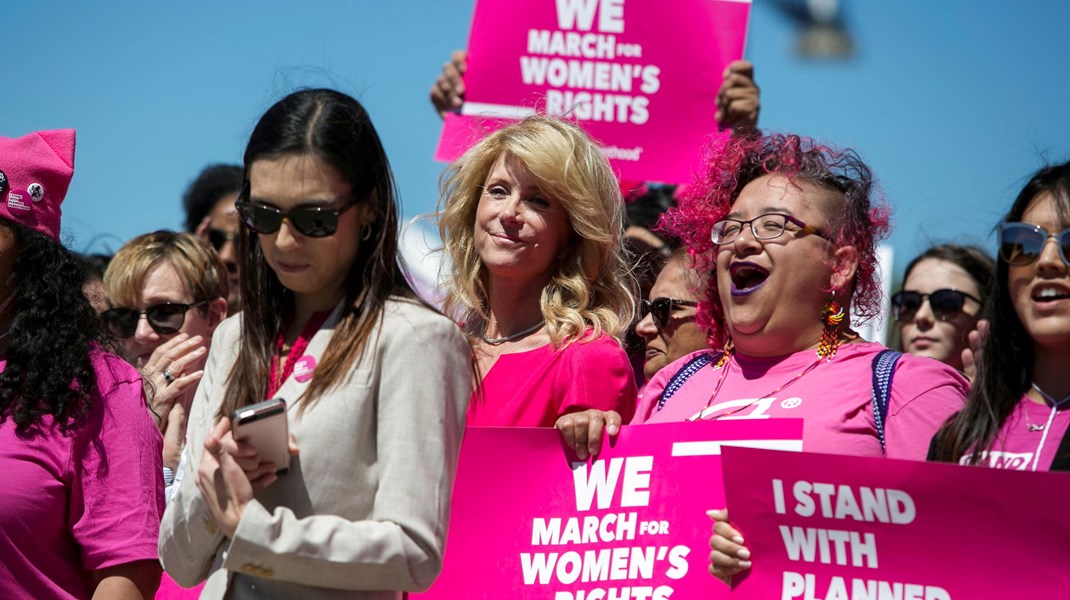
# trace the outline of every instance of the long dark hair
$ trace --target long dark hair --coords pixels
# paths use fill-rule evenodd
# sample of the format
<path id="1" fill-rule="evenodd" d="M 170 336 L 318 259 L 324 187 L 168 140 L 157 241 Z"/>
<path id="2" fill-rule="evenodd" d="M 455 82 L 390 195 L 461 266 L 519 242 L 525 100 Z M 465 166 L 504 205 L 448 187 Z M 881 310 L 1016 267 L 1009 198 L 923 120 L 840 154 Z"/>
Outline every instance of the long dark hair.
<path id="1" fill-rule="evenodd" d="M 414 297 L 397 261 L 399 207 L 393 175 L 378 135 L 365 109 L 354 98 L 330 89 L 312 89 L 291 93 L 267 110 L 254 129 L 244 155 L 244 181 L 240 199 L 247 199 L 250 193 L 249 172 L 254 161 L 293 155 L 311 154 L 331 165 L 351 186 L 355 203 L 372 202 L 377 214 L 369 239 L 362 241 L 345 283 L 345 306 L 335 333 L 301 402 L 312 402 L 345 376 L 365 346 L 374 327 L 381 318 L 385 302 L 391 294 Z M 256 402 L 264 396 L 276 338 L 293 308 L 293 294 L 283 286 L 263 257 L 257 234 L 242 226 L 237 244 L 241 258 L 240 282 L 243 301 L 240 352 L 232 369 L 218 417 L 226 416 L 236 408 Z"/>
<path id="2" fill-rule="evenodd" d="M 977 464 L 982 460 L 984 452 L 990 449 L 1000 429 L 1032 383 L 1034 364 L 1034 343 L 1020 321 L 1009 291 L 1009 264 L 1000 256 L 989 295 L 981 315 L 990 322 L 988 333 L 983 342 L 981 354 L 965 407 L 938 431 L 933 441 L 930 459 L 957 463 L 966 453 L 971 453 L 970 464 Z M 1020 221 L 1030 203 L 1041 194 L 1049 192 L 1063 220 L 1070 214 L 1070 162 L 1045 167 L 1034 173 L 1019 194 L 1001 223 Z"/>
<path id="3" fill-rule="evenodd" d="M 50 415 L 62 430 L 67 431 L 81 424 L 90 408 L 97 381 L 91 357 L 94 347 L 107 347 L 98 315 L 83 292 L 82 284 L 86 276 L 86 266 L 65 248 L 43 234 L 6 220 L 0 220 L 0 227 L 5 227 L 13 233 L 16 254 L 13 263 L 11 285 L 16 286 L 9 331 L 6 369 L 0 375 L 0 420 L 11 418 L 19 429 L 24 431 L 42 423 L 44 417 Z"/>

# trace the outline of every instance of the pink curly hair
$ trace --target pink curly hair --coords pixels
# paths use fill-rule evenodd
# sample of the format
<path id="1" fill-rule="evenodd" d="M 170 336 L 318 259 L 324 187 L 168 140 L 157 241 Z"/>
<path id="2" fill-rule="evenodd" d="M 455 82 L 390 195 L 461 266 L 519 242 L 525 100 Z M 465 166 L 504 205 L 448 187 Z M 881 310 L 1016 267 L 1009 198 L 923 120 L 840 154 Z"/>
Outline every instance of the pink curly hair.
<path id="1" fill-rule="evenodd" d="M 716 249 L 710 238 L 711 227 L 727 214 L 741 191 L 748 183 L 768 174 L 778 174 L 835 192 L 843 198 L 843 211 L 830 222 L 827 234 L 834 249 L 852 245 L 858 251 L 859 265 L 853 284 L 848 291 L 851 295 L 852 313 L 857 323 L 877 315 L 883 302 L 877 269 L 877 243 L 885 238 L 890 228 L 890 210 L 879 194 L 870 168 L 851 149 L 839 150 L 815 143 L 812 139 L 790 134 L 771 134 L 763 136 L 734 137 L 726 142 L 720 138 L 708 148 L 705 161 L 707 168 L 685 192 L 677 205 L 663 216 L 659 228 L 680 238 L 687 247 L 696 269 L 711 273 L 715 271 Z M 724 312 L 719 299 L 716 277 L 709 277 L 698 311 L 698 323 L 706 330 L 711 347 L 719 347 L 726 339 Z"/>

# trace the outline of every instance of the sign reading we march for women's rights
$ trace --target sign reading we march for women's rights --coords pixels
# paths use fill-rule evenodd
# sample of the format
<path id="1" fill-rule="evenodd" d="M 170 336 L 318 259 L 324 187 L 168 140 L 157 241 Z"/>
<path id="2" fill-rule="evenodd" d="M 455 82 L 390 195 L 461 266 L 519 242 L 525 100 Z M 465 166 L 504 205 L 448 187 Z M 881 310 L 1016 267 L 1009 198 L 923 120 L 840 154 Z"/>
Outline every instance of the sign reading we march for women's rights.
<path id="1" fill-rule="evenodd" d="M 738 576 L 731 598 L 797 600 L 923 600 L 1050 599 L 1070 597 L 1070 513 L 1065 504 L 1070 495 L 1070 474 L 1025 472 L 943 464 L 727 447 L 722 461 L 730 519 L 743 535 L 754 559 L 748 574 Z"/>
<path id="2" fill-rule="evenodd" d="M 689 183 L 711 134 L 717 133 L 715 100 L 725 66 L 742 57 L 751 0 L 490 0 L 477 0 L 469 40 L 464 104 L 460 115 L 448 114 L 435 158 L 452 161 L 491 130 L 536 112 L 573 118 L 600 143 L 622 180 Z"/>
<path id="3" fill-rule="evenodd" d="M 789 419 L 758 422 L 747 420 L 624 426 L 614 442 L 606 445 L 596 460 L 577 461 L 555 429 L 517 428 L 467 428 L 452 500 L 451 518 L 443 571 L 423 599 L 651 600 L 713 598 L 728 594 L 729 588 L 708 574 L 710 522 L 705 511 L 725 505 L 720 467 L 721 446 L 734 444 L 791 450 L 801 449 L 802 420 Z"/>

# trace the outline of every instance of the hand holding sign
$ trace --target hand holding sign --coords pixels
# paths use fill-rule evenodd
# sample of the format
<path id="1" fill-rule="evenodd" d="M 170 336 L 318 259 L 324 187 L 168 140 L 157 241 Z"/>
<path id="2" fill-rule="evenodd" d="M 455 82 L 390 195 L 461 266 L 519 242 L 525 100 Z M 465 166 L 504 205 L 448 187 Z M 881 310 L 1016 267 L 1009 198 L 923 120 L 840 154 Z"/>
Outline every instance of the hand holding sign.
<path id="1" fill-rule="evenodd" d="M 740 533 L 729 524 L 727 509 L 709 510 L 707 514 L 714 522 L 712 529 L 713 534 L 710 539 L 710 574 L 730 586 L 732 577 L 750 568 L 750 551 L 743 545 L 744 540 Z"/>

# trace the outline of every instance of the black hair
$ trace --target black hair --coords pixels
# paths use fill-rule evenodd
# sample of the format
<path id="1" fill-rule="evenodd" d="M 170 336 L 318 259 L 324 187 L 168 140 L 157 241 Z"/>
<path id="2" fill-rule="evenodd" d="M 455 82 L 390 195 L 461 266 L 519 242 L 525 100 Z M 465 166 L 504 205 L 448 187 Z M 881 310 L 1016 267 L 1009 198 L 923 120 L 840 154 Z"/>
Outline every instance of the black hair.
<path id="1" fill-rule="evenodd" d="M 922 261 L 928 259 L 942 260 L 953 264 L 963 269 L 977 284 L 982 294 L 982 301 L 988 297 L 988 290 L 994 278 L 996 270 L 996 261 L 981 248 L 971 245 L 941 244 L 929 248 L 915 258 L 907 265 L 904 275 L 904 283 L 909 277 L 914 268 Z"/>
<path id="2" fill-rule="evenodd" d="M 990 295 L 984 304 L 982 315 L 989 323 L 989 330 L 982 344 L 981 355 L 977 363 L 977 373 L 972 383 L 965 407 L 948 421 L 935 436 L 931 448 L 930 459 L 957 462 L 966 454 L 972 454 L 970 462 L 977 465 L 983 458 L 983 453 L 991 448 L 1000 429 L 1032 384 L 1035 357 L 1033 340 L 1020 321 L 1009 291 L 1009 265 L 1002 257 L 998 259 Z M 1049 193 L 1063 221 L 1070 219 L 1070 162 L 1043 167 L 1033 174 L 1021 191 L 1001 223 L 1018 222 L 1034 199 L 1042 194 Z"/>
<path id="3" fill-rule="evenodd" d="M 13 316 L 9 330 L 6 368 L 0 376 L 0 420 L 10 418 L 22 432 L 39 424 L 46 415 L 51 415 L 61 429 L 67 431 L 81 424 L 90 408 L 97 382 L 91 357 L 94 347 L 109 347 L 96 312 L 82 291 L 82 283 L 86 277 L 86 266 L 71 252 L 45 235 L 4 219 L 0 225 L 10 229 L 14 237 L 16 254 L 13 262 L 12 279 L 14 287 Z"/>
<path id="4" fill-rule="evenodd" d="M 415 296 L 403 275 L 397 259 L 399 208 L 393 175 L 379 137 L 364 107 L 352 97 L 330 89 L 311 89 L 292 93 L 268 109 L 255 127 L 244 154 L 244 180 L 240 198 L 246 200 L 250 194 L 249 170 L 255 161 L 311 154 L 331 165 L 351 187 L 353 203 L 371 203 L 377 217 L 361 244 L 345 283 L 345 308 L 331 341 L 304 397 L 310 402 L 343 377 L 365 345 L 390 295 Z M 264 260 L 257 235 L 242 226 L 238 240 L 243 317 L 241 321 L 242 349 L 229 376 L 227 391 L 217 416 L 227 416 L 232 410 L 263 398 L 276 338 L 293 306 L 293 297 Z"/>
<path id="5" fill-rule="evenodd" d="M 203 169 L 189 185 L 183 195 L 182 202 L 186 213 L 185 227 L 188 232 L 194 232 L 207 215 L 208 216 L 220 199 L 229 194 L 237 194 L 241 189 L 243 181 L 243 170 L 241 166 L 226 164 L 213 164 Z"/>

